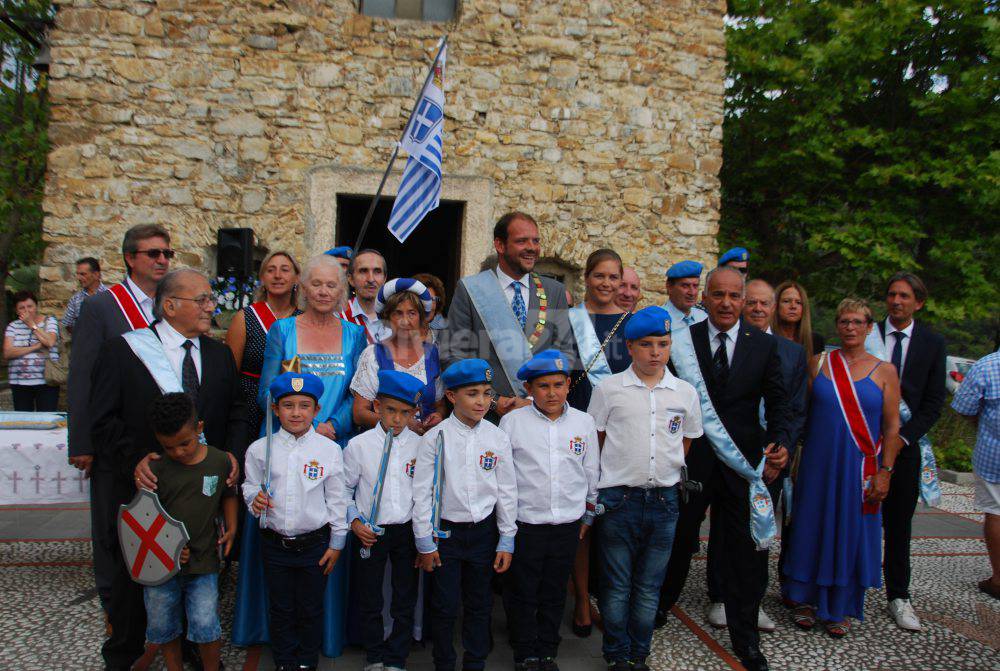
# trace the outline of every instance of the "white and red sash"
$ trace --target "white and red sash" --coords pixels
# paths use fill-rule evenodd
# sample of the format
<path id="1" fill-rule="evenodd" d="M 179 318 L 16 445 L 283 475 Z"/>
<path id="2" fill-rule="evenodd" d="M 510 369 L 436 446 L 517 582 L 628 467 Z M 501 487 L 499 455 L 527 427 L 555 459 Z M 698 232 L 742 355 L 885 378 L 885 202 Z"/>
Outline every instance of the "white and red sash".
<path id="1" fill-rule="evenodd" d="M 124 284 L 118 284 L 111 286 L 108 290 L 115 300 L 132 330 L 137 330 L 143 328 L 147 328 L 149 325 L 136 299 Z"/>
<path id="2" fill-rule="evenodd" d="M 346 307 L 340 316 L 344 320 L 354 324 L 360 326 L 364 329 L 367 340 L 369 344 L 374 344 L 375 340 L 369 329 L 362 313 L 354 314 L 353 301 L 348 303 Z"/>
<path id="3" fill-rule="evenodd" d="M 876 442 L 862 410 L 851 374 L 840 350 L 835 350 L 829 353 L 830 370 L 834 389 L 837 400 L 854 442 L 863 455 L 862 470 L 862 499 L 878 471 L 878 456 L 881 451 L 881 438 Z M 863 502 L 863 514 L 875 514 L 878 510 L 878 503 Z"/>
<path id="4" fill-rule="evenodd" d="M 255 318 L 266 334 L 277 319 L 273 312 L 264 300 L 251 304 L 248 308 L 251 313 Z"/>

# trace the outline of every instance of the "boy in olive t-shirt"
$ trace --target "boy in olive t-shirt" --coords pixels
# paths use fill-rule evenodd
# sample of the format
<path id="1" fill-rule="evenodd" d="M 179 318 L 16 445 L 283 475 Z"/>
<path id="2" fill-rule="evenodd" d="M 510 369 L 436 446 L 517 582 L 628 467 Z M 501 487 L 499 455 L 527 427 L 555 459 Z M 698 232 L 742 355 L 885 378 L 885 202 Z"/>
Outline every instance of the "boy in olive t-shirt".
<path id="1" fill-rule="evenodd" d="M 152 462 L 151 468 L 157 479 L 157 495 L 163 507 L 170 516 L 184 523 L 190 539 L 181 554 L 181 572 L 162 585 L 144 587 L 144 601 L 147 613 L 147 641 L 161 645 L 167 668 L 171 671 L 183 669 L 181 642 L 183 631 L 182 606 L 186 615 L 188 640 L 198 645 L 205 671 L 218 670 L 221 647 L 221 628 L 218 610 L 218 574 L 220 570 L 219 545 L 227 556 L 232 546 L 237 522 L 237 502 L 235 489 L 225 486 L 231 466 L 227 454 L 200 441 L 203 423 L 197 419 L 194 404 L 185 393 L 169 393 L 155 400 L 150 406 L 149 421 L 158 441 L 163 448 L 165 458 Z M 225 532 L 220 536 L 215 522 L 221 509 L 225 520 Z"/>

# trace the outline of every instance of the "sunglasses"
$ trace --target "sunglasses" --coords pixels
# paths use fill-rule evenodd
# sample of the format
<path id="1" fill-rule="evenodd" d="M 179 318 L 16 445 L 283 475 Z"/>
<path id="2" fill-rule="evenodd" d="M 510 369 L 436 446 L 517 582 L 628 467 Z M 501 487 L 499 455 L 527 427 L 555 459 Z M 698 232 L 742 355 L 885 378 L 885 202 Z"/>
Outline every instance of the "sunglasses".
<path id="1" fill-rule="evenodd" d="M 136 254 L 143 254 L 154 260 L 158 259 L 162 256 L 168 260 L 175 258 L 176 251 L 169 249 L 150 249 L 148 250 L 144 250 L 133 252 Z"/>

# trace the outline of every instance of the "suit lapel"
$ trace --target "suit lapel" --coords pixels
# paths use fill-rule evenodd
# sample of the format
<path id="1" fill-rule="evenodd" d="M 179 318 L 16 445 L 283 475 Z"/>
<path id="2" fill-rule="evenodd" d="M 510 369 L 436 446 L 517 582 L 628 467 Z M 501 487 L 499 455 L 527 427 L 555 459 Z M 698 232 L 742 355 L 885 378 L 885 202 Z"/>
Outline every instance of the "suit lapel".
<path id="1" fill-rule="evenodd" d="M 702 371 L 702 376 L 707 384 L 714 386 L 714 378 L 711 354 L 708 339 L 707 321 L 703 321 L 689 327 L 691 334 L 692 340 L 698 361 Z"/>
<path id="2" fill-rule="evenodd" d="M 886 337 L 886 323 L 884 319 L 877 322 L 878 329 L 884 344 Z"/>
<path id="3" fill-rule="evenodd" d="M 733 358 L 729 374 L 729 379 L 735 379 L 735 375 L 742 363 L 745 361 L 747 354 L 752 347 L 752 342 L 749 342 L 753 336 L 751 330 L 741 319 L 735 345 Z"/>

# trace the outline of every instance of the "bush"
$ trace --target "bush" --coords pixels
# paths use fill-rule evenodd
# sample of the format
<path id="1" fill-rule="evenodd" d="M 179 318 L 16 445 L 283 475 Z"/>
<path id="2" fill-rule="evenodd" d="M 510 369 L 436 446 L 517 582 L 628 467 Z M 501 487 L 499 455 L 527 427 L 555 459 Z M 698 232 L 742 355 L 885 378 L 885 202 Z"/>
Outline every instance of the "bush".
<path id="1" fill-rule="evenodd" d="M 972 424 L 964 417 L 958 414 L 950 407 L 950 403 L 946 403 L 939 420 L 931 430 L 929 435 L 937 463 L 939 469 L 946 469 L 963 472 L 968 472 L 972 470 L 971 458 L 976 439 L 976 432 Z"/>

